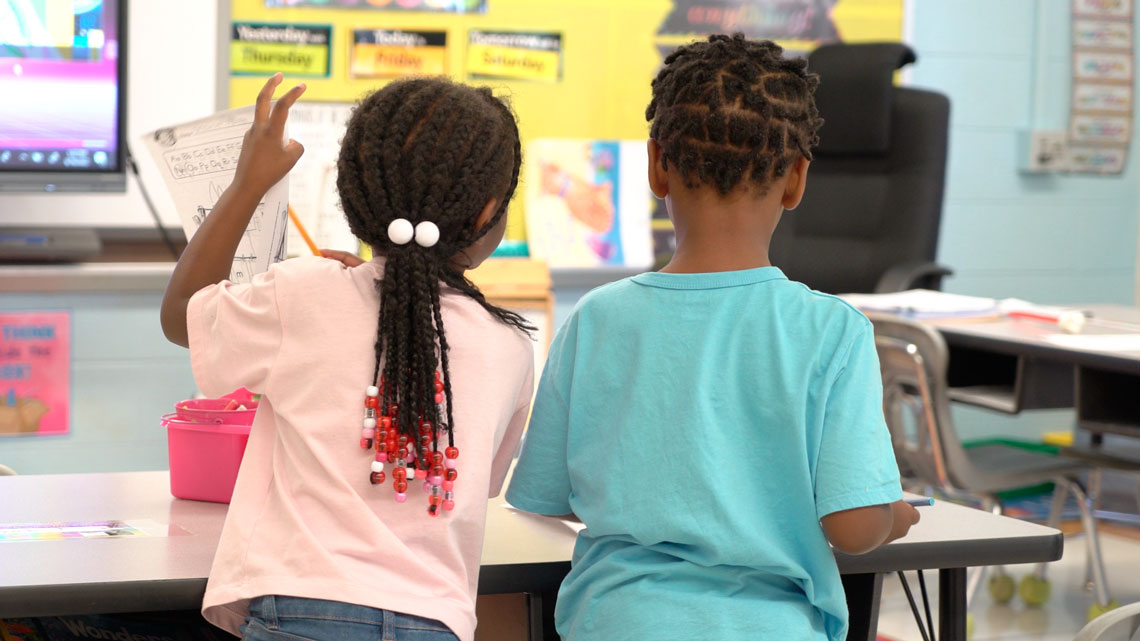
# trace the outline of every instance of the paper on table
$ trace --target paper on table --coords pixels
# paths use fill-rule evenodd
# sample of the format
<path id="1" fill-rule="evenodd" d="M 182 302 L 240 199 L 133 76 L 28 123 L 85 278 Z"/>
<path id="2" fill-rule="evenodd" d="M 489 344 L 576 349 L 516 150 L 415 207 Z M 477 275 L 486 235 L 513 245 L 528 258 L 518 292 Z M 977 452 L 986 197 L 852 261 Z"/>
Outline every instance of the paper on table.
<path id="1" fill-rule="evenodd" d="M 196 121 L 157 130 L 143 136 L 144 145 L 151 155 L 172 197 L 187 237 L 191 238 L 212 210 L 219 197 L 232 181 L 245 134 L 253 121 L 253 106 L 247 106 L 218 113 Z M 230 281 L 240 283 L 250 282 L 254 275 L 267 271 L 271 263 L 283 260 L 286 254 L 286 236 L 289 186 L 287 177 L 271 188 L 259 204 L 239 244 L 230 273 Z"/>
<path id="2" fill-rule="evenodd" d="M 299 102 L 290 109 L 289 124 L 291 136 L 304 146 L 305 152 L 290 174 L 289 199 L 295 213 L 319 247 L 354 252 L 359 249 L 359 242 L 352 233 L 340 208 L 336 186 L 337 168 L 340 146 L 352 108 L 352 104 Z M 289 246 L 296 249 L 290 254 L 303 252 L 305 245 L 296 228 L 289 226 Z"/>
<path id="3" fill-rule="evenodd" d="M 921 289 L 914 289 L 901 292 L 884 294 L 843 294 L 843 299 L 863 311 L 893 313 L 918 318 L 946 318 L 996 315 L 999 311 L 998 302 L 992 298 L 968 296 Z"/>
<path id="4" fill-rule="evenodd" d="M 1049 334 L 1042 339 L 1051 344 L 1071 349 L 1111 352 L 1140 352 L 1140 334 L 1079 334 L 1075 335 L 1063 334 Z"/>

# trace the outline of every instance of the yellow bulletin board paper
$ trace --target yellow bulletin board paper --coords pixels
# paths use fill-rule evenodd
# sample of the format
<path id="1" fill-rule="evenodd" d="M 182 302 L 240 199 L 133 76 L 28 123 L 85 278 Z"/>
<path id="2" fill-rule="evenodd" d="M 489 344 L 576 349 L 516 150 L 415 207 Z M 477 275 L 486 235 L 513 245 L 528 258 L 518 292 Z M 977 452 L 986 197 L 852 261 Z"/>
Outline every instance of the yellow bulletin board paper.
<path id="1" fill-rule="evenodd" d="M 279 71 L 288 75 L 325 77 L 329 75 L 331 27 L 327 25 L 303 25 L 235 22 L 231 30 L 230 53 L 230 69 L 232 74 L 247 74 L 268 75 Z"/>
<path id="2" fill-rule="evenodd" d="M 468 76 L 474 79 L 510 79 L 555 82 L 561 77 L 562 59 L 562 38 L 560 33 L 542 32 L 510 32 L 471 30 L 468 34 L 466 69 Z"/>
<path id="3" fill-rule="evenodd" d="M 771 38 L 791 52 L 803 54 L 836 37 L 844 42 L 901 41 L 903 26 L 903 0 L 826 0 L 822 11 L 815 0 L 749 0 L 746 13 L 713 10 L 718 0 L 496 0 L 480 4 L 482 12 L 431 12 L 427 6 L 448 0 L 420 0 L 425 10 L 405 10 L 394 0 L 230 0 L 232 21 L 313 23 L 332 24 L 331 73 L 327 78 L 304 78 L 308 86 L 303 101 L 354 103 L 385 84 L 386 79 L 355 77 L 349 73 L 354 29 L 388 26 L 408 31 L 446 31 L 449 45 L 445 54 L 447 74 L 456 79 L 467 79 L 468 35 L 471 30 L 561 34 L 561 75 L 556 81 L 538 82 L 525 78 L 469 79 L 470 84 L 491 86 L 497 96 L 505 96 L 518 116 L 523 147 L 540 138 L 572 138 L 614 140 L 645 139 L 649 131 L 643 112 L 650 99 L 650 84 L 668 51 L 713 32 L 747 31 L 750 35 Z M 265 78 L 233 74 L 229 80 L 228 101 L 230 106 L 251 105 Z M 526 240 L 521 186 L 508 214 L 507 240 Z M 681 7 L 688 24 L 665 23 Z"/>
<path id="4" fill-rule="evenodd" d="M 392 78 L 416 75 L 445 75 L 447 70 L 446 31 L 410 31 L 387 29 L 354 29 L 349 74 L 356 78 Z"/>

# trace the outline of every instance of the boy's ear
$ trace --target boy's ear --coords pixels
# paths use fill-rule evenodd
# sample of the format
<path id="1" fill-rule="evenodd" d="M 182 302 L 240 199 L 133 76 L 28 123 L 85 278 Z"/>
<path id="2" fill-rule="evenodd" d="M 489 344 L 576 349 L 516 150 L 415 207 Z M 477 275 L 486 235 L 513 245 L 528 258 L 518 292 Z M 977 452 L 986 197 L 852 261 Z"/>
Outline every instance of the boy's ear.
<path id="1" fill-rule="evenodd" d="M 804 194 L 806 186 L 806 178 L 810 161 L 801 155 L 794 164 L 788 174 L 788 178 L 785 184 L 784 192 L 781 203 L 785 210 L 793 210 L 798 206 Z"/>
<path id="2" fill-rule="evenodd" d="M 648 179 L 651 190 L 657 198 L 662 199 L 666 197 L 669 193 L 667 171 L 664 166 L 662 155 L 663 150 L 660 144 L 652 138 L 647 141 L 648 165 Z"/>
<path id="3" fill-rule="evenodd" d="M 498 198 L 491 198 L 482 209 L 476 219 L 475 224 L 475 229 L 477 230 L 481 229 L 491 220 L 498 209 L 499 205 Z"/>

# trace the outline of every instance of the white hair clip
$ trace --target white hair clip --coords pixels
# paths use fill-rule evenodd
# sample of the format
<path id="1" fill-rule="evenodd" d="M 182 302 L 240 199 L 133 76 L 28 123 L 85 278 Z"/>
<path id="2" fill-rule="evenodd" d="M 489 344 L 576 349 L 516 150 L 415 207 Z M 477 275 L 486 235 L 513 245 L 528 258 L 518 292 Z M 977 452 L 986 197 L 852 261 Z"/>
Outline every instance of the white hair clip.
<path id="1" fill-rule="evenodd" d="M 435 245 L 439 241 L 440 233 L 438 226 L 434 223 L 429 221 L 422 221 L 415 226 L 415 239 L 416 243 L 425 248 L 429 248 Z"/>
<path id="2" fill-rule="evenodd" d="M 388 238 L 394 245 L 403 245 L 408 243 L 414 238 L 417 244 L 425 248 L 433 247 L 438 242 L 441 232 L 435 223 L 428 221 L 423 221 L 414 226 L 407 218 L 396 218 L 388 225 Z"/>
<path id="3" fill-rule="evenodd" d="M 396 245 L 402 245 L 406 244 L 412 240 L 414 236 L 414 229 L 410 221 L 404 218 L 397 218 L 390 222 L 387 232 L 389 240 Z"/>

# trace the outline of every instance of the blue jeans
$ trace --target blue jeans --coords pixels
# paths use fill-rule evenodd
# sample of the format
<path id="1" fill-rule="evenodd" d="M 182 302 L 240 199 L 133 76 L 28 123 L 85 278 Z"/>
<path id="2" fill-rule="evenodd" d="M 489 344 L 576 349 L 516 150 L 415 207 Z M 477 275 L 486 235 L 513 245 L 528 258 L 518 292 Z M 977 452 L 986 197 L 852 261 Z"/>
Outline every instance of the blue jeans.
<path id="1" fill-rule="evenodd" d="M 250 615 L 240 629 L 243 639 L 251 641 L 457 641 L 457 637 L 443 624 L 438 621 L 374 608 L 332 601 L 282 596 L 265 596 L 251 600 Z"/>

